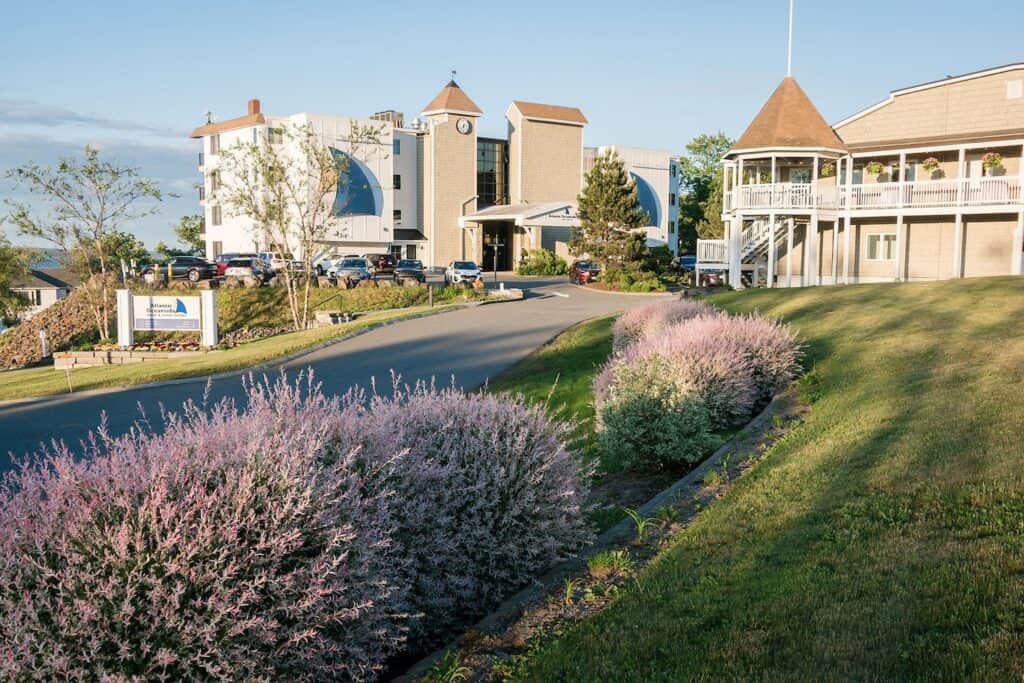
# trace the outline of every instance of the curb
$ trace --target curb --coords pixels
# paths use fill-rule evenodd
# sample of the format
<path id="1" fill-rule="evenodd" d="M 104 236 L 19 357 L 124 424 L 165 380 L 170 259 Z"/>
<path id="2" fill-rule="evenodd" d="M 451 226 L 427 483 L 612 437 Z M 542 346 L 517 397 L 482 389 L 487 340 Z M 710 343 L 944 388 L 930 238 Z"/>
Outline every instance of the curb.
<path id="1" fill-rule="evenodd" d="M 665 291 L 661 292 L 624 292 L 599 289 L 593 289 L 579 285 L 575 285 L 577 290 L 608 295 L 623 296 L 644 297 L 653 298 L 669 296 L 676 296 L 678 292 Z"/>
<path id="2" fill-rule="evenodd" d="M 485 302 L 469 302 L 462 304 L 456 304 L 437 309 L 374 323 L 336 338 L 330 339 L 254 366 L 226 371 L 211 375 L 198 375 L 143 384 L 107 387 L 80 391 L 0 401 L 0 410 L 7 408 L 30 405 L 49 401 L 70 396 L 95 396 L 135 389 L 147 389 L 226 379 L 253 372 L 262 372 L 290 362 L 309 354 L 389 325 L 447 313 L 482 305 Z M 506 299 L 501 301 L 517 301 L 520 299 Z"/>
<path id="3" fill-rule="evenodd" d="M 530 585 L 509 597 L 489 614 L 463 630 L 463 634 L 470 632 L 485 634 L 497 632 L 509 625 L 532 604 L 547 598 L 566 577 L 585 568 L 588 560 L 599 552 L 627 541 L 635 534 L 632 520 L 625 518 L 616 525 L 608 529 L 577 555 L 534 579 Z M 762 428 L 770 419 L 781 402 L 782 393 L 775 396 L 765 407 L 729 440 L 691 471 L 637 509 L 637 513 L 642 516 L 649 516 L 681 490 L 701 481 L 706 473 L 719 465 L 723 457 L 737 440 L 745 437 L 753 429 Z M 419 680 L 422 675 L 446 655 L 453 652 L 458 652 L 463 635 L 459 635 L 446 646 L 423 657 L 407 668 L 405 672 L 391 679 L 392 682 L 409 683 Z"/>

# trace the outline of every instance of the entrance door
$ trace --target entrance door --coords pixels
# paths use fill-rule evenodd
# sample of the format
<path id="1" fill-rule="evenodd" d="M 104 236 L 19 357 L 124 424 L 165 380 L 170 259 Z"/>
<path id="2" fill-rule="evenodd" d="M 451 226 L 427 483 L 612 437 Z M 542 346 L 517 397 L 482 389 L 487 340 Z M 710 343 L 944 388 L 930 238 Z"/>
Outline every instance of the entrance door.
<path id="1" fill-rule="evenodd" d="M 512 256 L 512 224 L 508 222 L 485 222 L 483 232 L 483 263 L 479 264 L 483 270 L 490 271 L 496 270 L 503 271 L 511 270 Z"/>

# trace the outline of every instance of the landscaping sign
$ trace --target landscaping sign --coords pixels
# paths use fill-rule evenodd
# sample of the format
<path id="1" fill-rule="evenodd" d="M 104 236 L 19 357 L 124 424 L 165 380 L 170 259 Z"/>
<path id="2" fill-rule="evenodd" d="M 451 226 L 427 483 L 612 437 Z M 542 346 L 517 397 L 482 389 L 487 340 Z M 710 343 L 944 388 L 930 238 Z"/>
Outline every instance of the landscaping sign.
<path id="1" fill-rule="evenodd" d="M 201 309 L 199 297 L 149 296 L 132 296 L 133 312 L 133 330 L 197 331 L 201 329 Z"/>
<path id="2" fill-rule="evenodd" d="M 202 290 L 199 296 L 134 296 L 130 290 L 120 288 L 117 293 L 117 316 L 118 346 L 125 349 L 133 347 L 135 331 L 170 331 L 199 332 L 201 345 L 208 348 L 218 346 L 218 332 L 216 316 L 216 293 L 212 290 Z"/>

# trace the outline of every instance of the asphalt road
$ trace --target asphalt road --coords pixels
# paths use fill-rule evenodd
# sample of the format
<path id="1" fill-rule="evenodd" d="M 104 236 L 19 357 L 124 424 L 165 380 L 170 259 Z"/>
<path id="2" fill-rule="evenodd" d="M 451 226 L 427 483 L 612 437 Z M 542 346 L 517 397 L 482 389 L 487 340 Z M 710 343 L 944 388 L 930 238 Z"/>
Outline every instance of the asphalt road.
<path id="1" fill-rule="evenodd" d="M 506 285 L 526 289 L 525 300 L 475 307 L 388 325 L 305 355 L 282 366 L 290 375 L 311 367 L 327 393 L 342 393 L 354 385 L 368 386 L 373 379 L 383 389 L 390 390 L 392 370 L 407 383 L 434 378 L 442 384 L 454 383 L 468 389 L 478 387 L 565 329 L 582 320 L 619 311 L 651 301 L 646 297 L 607 294 L 582 290 L 560 280 L 520 279 L 505 275 Z M 201 400 L 207 379 L 197 378 L 186 383 L 89 394 L 74 394 L 32 403 L 0 407 L 0 471 L 11 468 L 11 454 L 34 453 L 42 442 L 58 439 L 77 446 L 98 424 L 102 413 L 106 414 L 108 431 L 116 435 L 126 432 L 139 417 L 141 407 L 149 417 L 158 417 L 161 405 L 172 410 L 188 399 Z M 240 375 L 214 381 L 210 398 L 230 397 L 245 399 Z"/>

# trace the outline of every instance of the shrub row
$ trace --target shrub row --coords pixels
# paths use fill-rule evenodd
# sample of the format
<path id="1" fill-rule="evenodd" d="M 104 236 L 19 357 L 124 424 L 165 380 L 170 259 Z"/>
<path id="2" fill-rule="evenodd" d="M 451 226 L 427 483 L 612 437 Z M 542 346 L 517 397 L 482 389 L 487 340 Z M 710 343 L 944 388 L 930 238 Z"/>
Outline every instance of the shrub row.
<path id="1" fill-rule="evenodd" d="M 793 379 L 798 369 L 800 350 L 796 337 L 788 327 L 756 315 L 730 316 L 701 303 L 679 301 L 653 304 L 626 313 L 615 323 L 613 355 L 595 379 L 595 404 L 598 418 L 599 442 L 608 464 L 621 467 L 653 467 L 676 463 L 697 463 L 716 445 L 716 433 L 746 421 L 754 411 Z"/>
<path id="2" fill-rule="evenodd" d="M 99 432 L 82 458 L 60 445 L 4 480 L 0 509 L 0 678 L 76 679 L 361 680 L 374 678 L 396 652 L 446 636 L 449 630 L 489 610 L 538 572 L 577 550 L 590 536 L 581 514 L 589 474 L 565 447 L 566 427 L 521 401 L 422 387 L 368 400 L 358 392 L 327 399 L 311 381 L 293 384 L 281 381 L 250 385 L 250 399 L 244 411 L 225 400 L 209 410 L 188 403 L 179 414 L 165 414 L 160 434 L 140 430 L 114 440 Z"/>
<path id="3" fill-rule="evenodd" d="M 519 263 L 516 270 L 518 275 L 564 275 L 568 273 L 569 267 L 566 261 L 551 250 L 545 249 L 536 249 L 528 252 L 527 258 Z"/>

